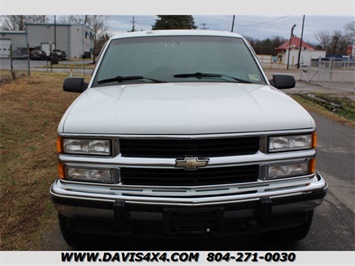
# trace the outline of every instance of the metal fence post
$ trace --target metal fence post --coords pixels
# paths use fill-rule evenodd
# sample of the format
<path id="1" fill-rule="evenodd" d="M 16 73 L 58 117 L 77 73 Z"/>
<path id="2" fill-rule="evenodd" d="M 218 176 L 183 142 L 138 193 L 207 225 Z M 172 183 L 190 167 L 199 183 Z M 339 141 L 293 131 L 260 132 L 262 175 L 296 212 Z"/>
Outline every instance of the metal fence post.
<path id="1" fill-rule="evenodd" d="M 10 72 L 12 80 L 15 80 L 16 78 L 13 68 L 13 54 L 12 43 L 10 46 Z"/>
<path id="2" fill-rule="evenodd" d="M 30 76 L 30 52 L 29 43 L 27 43 L 27 50 L 28 58 L 27 56 L 28 68 L 28 76 Z"/>
<path id="3" fill-rule="evenodd" d="M 50 43 L 50 44 L 49 59 L 51 68 L 51 72 L 53 72 L 53 68 L 51 55 L 52 51 L 52 43 Z"/>
<path id="4" fill-rule="evenodd" d="M 331 88 L 332 84 L 332 78 L 333 68 L 334 58 L 332 58 L 330 59 L 329 74 L 329 88 Z"/>
<path id="5" fill-rule="evenodd" d="M 319 57 L 318 62 L 318 82 L 320 82 L 320 74 L 319 76 L 321 65 L 321 57 Z"/>

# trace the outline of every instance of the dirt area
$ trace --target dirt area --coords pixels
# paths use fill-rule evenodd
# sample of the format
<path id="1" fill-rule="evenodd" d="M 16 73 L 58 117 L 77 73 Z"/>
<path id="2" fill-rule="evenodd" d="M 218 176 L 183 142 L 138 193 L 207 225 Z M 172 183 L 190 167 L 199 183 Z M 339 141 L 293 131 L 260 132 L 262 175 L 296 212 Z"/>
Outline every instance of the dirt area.
<path id="1" fill-rule="evenodd" d="M 50 200 L 48 191 L 51 184 L 57 176 L 57 158 L 55 150 L 55 141 L 58 122 L 68 106 L 77 96 L 76 94 L 64 94 L 61 87 L 63 80 L 67 75 L 62 73 L 34 73 L 29 77 L 21 78 L 0 86 L 0 204 L 0 250 L 39 250 L 42 236 L 54 226 L 57 226 L 56 213 Z"/>

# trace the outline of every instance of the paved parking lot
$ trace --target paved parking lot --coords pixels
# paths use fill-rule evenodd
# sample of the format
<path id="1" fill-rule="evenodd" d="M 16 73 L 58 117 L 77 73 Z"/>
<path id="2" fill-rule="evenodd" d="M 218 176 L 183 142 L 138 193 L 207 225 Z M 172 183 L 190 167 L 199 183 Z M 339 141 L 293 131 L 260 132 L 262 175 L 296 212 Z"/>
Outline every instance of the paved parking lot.
<path id="1" fill-rule="evenodd" d="M 272 69 L 266 68 L 264 70 L 268 78 L 271 79 L 273 73 L 278 73 L 291 74 L 295 76 L 296 82 L 296 87 L 291 89 L 284 90 L 285 93 L 292 94 L 305 92 L 316 93 L 322 93 L 334 96 L 345 97 L 349 98 L 355 101 L 355 82 L 351 82 L 351 78 L 350 77 L 346 80 L 342 82 L 331 82 L 333 83 L 325 82 L 316 82 L 316 80 L 311 82 L 306 82 L 302 75 L 301 70 L 293 69 L 288 70 L 282 69 Z M 355 70 L 354 73 L 354 79 L 355 77 Z"/>
<path id="2" fill-rule="evenodd" d="M 28 60 L 13 60 L 13 68 L 16 70 L 27 70 L 28 66 Z M 40 66 L 46 66 L 48 62 L 45 60 L 30 60 L 30 67 L 32 68 Z M 0 61 L 0 69 L 10 70 L 10 59 L 6 58 L 1 58 Z"/>
<path id="3" fill-rule="evenodd" d="M 58 68 L 58 66 L 55 67 L 57 68 L 51 68 L 50 62 L 45 60 L 13 60 L 13 69 L 16 71 L 27 71 L 30 66 L 30 71 L 47 71 L 66 72 L 70 72 L 70 68 Z M 0 58 L 0 70 L 6 70 L 10 71 L 11 67 L 10 63 L 10 59 L 6 58 Z M 82 64 L 82 60 L 78 60 L 74 61 L 64 60 L 66 61 L 59 61 L 59 65 L 64 64 L 68 65 L 69 64 Z M 73 69 L 73 72 L 78 73 L 82 73 L 85 71 L 86 74 L 90 74 L 92 72 L 92 68 L 88 68 L 84 69 Z M 85 63 L 88 64 L 92 62 L 92 58 L 91 60 L 86 60 Z"/>

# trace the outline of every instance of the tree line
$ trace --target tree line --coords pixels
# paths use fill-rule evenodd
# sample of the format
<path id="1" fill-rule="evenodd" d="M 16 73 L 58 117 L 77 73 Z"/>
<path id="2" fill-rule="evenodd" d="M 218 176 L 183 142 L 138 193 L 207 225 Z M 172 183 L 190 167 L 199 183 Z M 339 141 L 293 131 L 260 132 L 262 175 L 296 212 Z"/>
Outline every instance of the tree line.
<path id="1" fill-rule="evenodd" d="M 255 50 L 256 54 L 265 55 L 271 55 L 275 56 L 276 54 L 275 49 L 287 41 L 287 39 L 280 36 L 276 36 L 262 40 L 256 39 L 249 37 L 245 36 L 245 37 L 253 48 Z"/>
<path id="2" fill-rule="evenodd" d="M 354 21 L 345 25 L 344 30 L 337 30 L 331 33 L 324 31 L 315 34 L 315 37 L 318 43 L 308 43 L 317 49 L 326 50 L 327 55 L 346 55 L 347 51 L 347 46 L 355 43 L 355 22 Z M 93 46 L 94 62 L 96 55 L 97 57 L 103 45 L 110 37 L 108 20 L 109 16 L 93 15 L 86 15 L 78 16 L 60 16 L 57 23 L 76 24 L 83 24 L 92 29 L 94 34 Z M 195 29 L 199 28 L 195 24 L 193 16 L 187 15 L 158 15 L 154 25 L 152 25 L 152 30 L 167 29 Z M 48 23 L 49 21 L 48 16 L 28 16 L 13 15 L 4 17 L 2 28 L 4 30 L 25 30 L 25 23 Z M 257 54 L 264 54 L 275 55 L 275 48 L 287 41 L 289 39 L 278 36 L 273 36 L 273 37 L 261 40 L 245 36 L 250 43 Z"/>
<path id="3" fill-rule="evenodd" d="M 339 30 L 335 30 L 334 32 L 322 31 L 316 34 L 315 33 L 315 37 L 318 42 L 314 48 L 326 50 L 327 55 L 347 55 L 347 46 L 355 43 L 355 21 L 345 24 L 343 31 Z"/>

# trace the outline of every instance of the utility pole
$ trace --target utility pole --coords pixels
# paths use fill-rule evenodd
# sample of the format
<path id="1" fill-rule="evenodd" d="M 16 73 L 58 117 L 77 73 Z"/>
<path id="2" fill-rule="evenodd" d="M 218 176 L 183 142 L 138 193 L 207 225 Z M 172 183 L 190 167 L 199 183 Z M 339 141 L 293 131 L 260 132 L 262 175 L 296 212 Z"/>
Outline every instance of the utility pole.
<path id="1" fill-rule="evenodd" d="M 201 25 L 203 26 L 203 30 L 205 30 L 209 28 L 205 26 L 208 24 L 207 23 L 202 23 Z"/>
<path id="2" fill-rule="evenodd" d="M 56 15 L 54 15 L 54 49 L 56 49 Z M 51 50 L 50 52 L 52 52 Z"/>
<path id="3" fill-rule="evenodd" d="M 303 15 L 302 28 L 300 42 L 299 48 L 298 59 L 297 69 L 299 69 L 300 65 L 301 52 L 302 48 L 303 36 L 304 29 L 305 15 Z"/>
<path id="4" fill-rule="evenodd" d="M 84 21 L 82 25 L 81 24 L 82 28 L 82 42 L 83 58 L 83 68 L 84 80 L 85 78 L 85 52 L 84 37 Z"/>
<path id="5" fill-rule="evenodd" d="M 132 28 L 131 32 L 134 32 L 135 30 L 135 18 L 133 17 L 131 18 L 134 20 L 130 21 L 132 24 Z"/>
<path id="6" fill-rule="evenodd" d="M 287 69 L 289 69 L 289 62 L 291 50 L 291 43 L 293 35 L 294 28 L 296 27 L 296 24 L 294 24 L 291 29 L 291 31 L 289 43 L 288 56 L 287 65 Z"/>
<path id="7" fill-rule="evenodd" d="M 232 33 L 234 30 L 235 16 L 234 14 L 233 16 L 232 24 L 231 31 Z"/>

